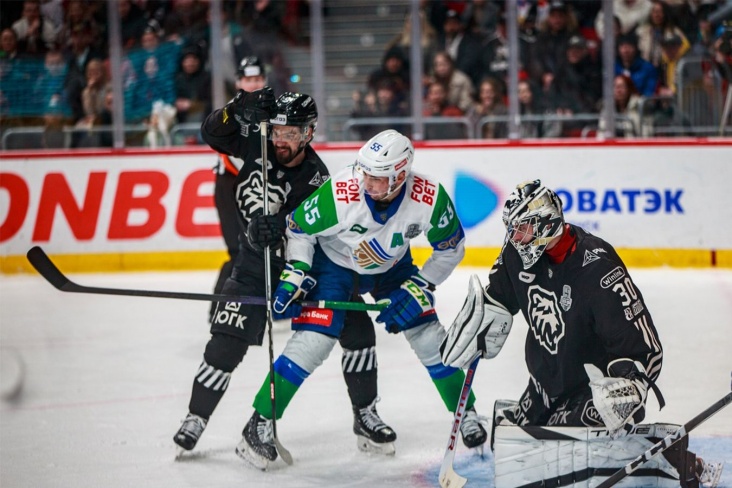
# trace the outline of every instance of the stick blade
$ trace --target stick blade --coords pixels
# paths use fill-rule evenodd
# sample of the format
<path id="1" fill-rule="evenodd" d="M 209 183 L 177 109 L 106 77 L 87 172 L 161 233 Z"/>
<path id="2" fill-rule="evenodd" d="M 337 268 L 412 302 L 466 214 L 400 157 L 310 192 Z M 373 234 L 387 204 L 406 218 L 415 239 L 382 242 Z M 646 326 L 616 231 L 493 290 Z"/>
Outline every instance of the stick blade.
<path id="1" fill-rule="evenodd" d="M 277 449 L 278 453 L 283 461 L 289 466 L 293 465 L 293 459 L 290 453 L 281 443 L 276 437 L 274 440 L 276 449 Z"/>
<path id="2" fill-rule="evenodd" d="M 50 259 L 40 246 L 33 246 L 27 253 L 27 259 L 36 270 L 50 283 L 56 288 L 63 291 L 67 287 L 70 282 L 61 272 Z"/>
<path id="3" fill-rule="evenodd" d="M 443 474 L 441 471 L 439 478 L 439 483 L 442 488 L 461 488 L 467 483 L 467 479 L 461 476 L 453 470 L 452 466 L 449 466 Z"/>

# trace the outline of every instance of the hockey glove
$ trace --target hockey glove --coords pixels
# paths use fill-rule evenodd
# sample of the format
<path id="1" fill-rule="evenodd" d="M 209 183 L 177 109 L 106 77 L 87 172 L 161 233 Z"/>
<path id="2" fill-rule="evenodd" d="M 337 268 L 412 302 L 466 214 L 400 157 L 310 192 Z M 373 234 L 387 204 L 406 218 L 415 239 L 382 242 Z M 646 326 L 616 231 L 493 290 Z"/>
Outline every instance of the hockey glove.
<path id="1" fill-rule="evenodd" d="M 280 320 L 299 316 L 302 311 L 302 305 L 293 302 L 297 299 L 303 299 L 309 291 L 313 289 L 317 282 L 315 279 L 307 275 L 304 271 L 295 268 L 293 264 L 287 263 L 285 268 L 281 273 L 279 283 L 273 295 L 273 316 L 276 320 Z"/>
<path id="2" fill-rule="evenodd" d="M 268 122 L 274 116 L 276 109 L 276 101 L 272 88 L 265 87 L 261 89 L 251 92 L 247 92 L 243 90 L 239 90 L 234 98 L 225 108 L 228 115 L 237 115 L 246 122 L 252 124 L 258 124 L 261 122 Z"/>
<path id="3" fill-rule="evenodd" d="M 265 216 L 261 214 L 252 217 L 247 227 L 247 239 L 249 243 L 255 250 L 262 251 L 268 246 L 273 250 L 279 249 L 283 244 L 284 229 L 276 215 L 271 215 Z"/>
<path id="4" fill-rule="evenodd" d="M 640 412 L 638 420 L 633 417 L 644 408 L 648 386 L 644 368 L 639 362 L 626 358 L 613 360 L 608 366 L 609 377 L 604 377 L 599 368 L 592 364 L 585 364 L 585 369 L 590 380 L 589 385 L 591 389 L 594 405 L 608 430 L 614 438 L 631 432 L 636 420 L 641 421 L 644 413 Z"/>
<path id="5" fill-rule="evenodd" d="M 400 288 L 392 292 L 389 296 L 390 303 L 386 309 L 382 310 L 375 320 L 378 322 L 384 323 L 387 331 L 391 333 L 398 333 L 408 329 L 411 324 L 422 314 L 432 309 L 434 304 L 434 297 L 432 293 L 433 286 L 418 275 L 416 275 L 402 283 Z"/>

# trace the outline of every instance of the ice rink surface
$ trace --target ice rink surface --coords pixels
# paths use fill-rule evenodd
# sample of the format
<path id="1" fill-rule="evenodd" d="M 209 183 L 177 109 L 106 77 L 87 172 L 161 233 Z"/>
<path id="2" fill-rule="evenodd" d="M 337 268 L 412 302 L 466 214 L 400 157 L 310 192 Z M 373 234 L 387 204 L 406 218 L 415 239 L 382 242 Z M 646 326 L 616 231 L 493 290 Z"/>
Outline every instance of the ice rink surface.
<path id="1" fill-rule="evenodd" d="M 340 349 L 337 345 L 330 357 L 305 383 L 278 424 L 279 438 L 295 458 L 291 468 L 279 461 L 268 473 L 249 469 L 233 452 L 252 410 L 251 403 L 268 370 L 268 348 L 252 348 L 234 374 L 227 392 L 192 456 L 177 462 L 172 437 L 186 413 L 192 380 L 209 335 L 206 302 L 61 293 L 38 276 L 4 276 L 0 277 L 0 334 L 1 384 L 3 396 L 11 395 L 22 378 L 22 389 L 13 399 L 0 402 L 0 487 L 158 487 L 435 487 L 453 416 L 446 411 L 426 373 L 404 339 L 377 326 L 377 349 L 379 366 L 380 414 L 398 433 L 396 457 L 368 456 L 358 451 L 352 429 L 352 414 L 340 368 Z M 635 269 L 630 272 L 643 293 L 660 334 L 665 353 L 659 385 L 668 403 L 662 412 L 651 395 L 646 422 L 684 423 L 729 392 L 732 366 L 732 271 L 706 270 Z M 519 316 L 500 356 L 480 363 L 474 384 L 479 414 L 490 415 L 495 398 L 518 398 L 528 379 L 522 355 L 526 324 Z M 187 273 L 83 274 L 70 277 L 84 285 L 209 293 L 214 284 L 215 272 Z M 725 409 L 691 434 L 691 448 L 705 459 L 728 462 L 720 486 L 732 487 L 732 408 Z M 470 273 L 477 272 L 485 282 L 487 269 L 460 268 L 437 290 L 437 308 L 444 324 L 451 321 L 462 304 Z M 491 455 L 481 458 L 459 446 L 454 469 L 470 480 L 467 486 L 493 487 Z M 274 330 L 275 356 L 281 351 L 291 331 L 284 323 L 277 323 Z"/>

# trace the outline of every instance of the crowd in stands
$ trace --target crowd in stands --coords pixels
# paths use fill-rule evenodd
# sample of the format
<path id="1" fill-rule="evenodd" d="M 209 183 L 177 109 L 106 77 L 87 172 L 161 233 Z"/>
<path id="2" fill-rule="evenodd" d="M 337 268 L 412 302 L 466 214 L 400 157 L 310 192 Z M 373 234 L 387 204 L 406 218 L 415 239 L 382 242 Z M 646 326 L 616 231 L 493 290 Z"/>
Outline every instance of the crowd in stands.
<path id="1" fill-rule="evenodd" d="M 48 147 L 62 147 L 65 143 L 59 132 L 63 127 L 90 128 L 110 125 L 113 100 L 108 40 L 108 5 L 116 5 L 120 21 L 123 56 L 122 69 L 125 120 L 127 124 L 148 124 L 154 122 L 153 103 L 173 107 L 175 116 L 171 123 L 200 123 L 211 110 L 211 77 L 208 57 L 210 45 L 209 1 L 202 0 L 120 0 L 115 4 L 100 0 L 25 0 L 0 3 L 0 129 L 23 126 L 45 126 L 47 130 L 43 143 Z M 223 28 L 221 43 L 222 54 L 227 61 L 221 64 L 228 96 L 234 95 L 238 62 L 245 56 L 255 55 L 273 67 L 271 82 L 279 92 L 289 89 L 289 80 L 278 73 L 277 68 L 282 66 L 281 54 L 277 50 L 277 38 L 285 37 L 295 42 L 299 37 L 298 18 L 306 1 L 252 0 L 224 0 L 222 4 Z M 72 146 L 108 146 L 112 144 L 110 133 L 74 131 Z"/>
<path id="2" fill-rule="evenodd" d="M 408 14 L 402 31 L 386 48 L 382 67 L 371 75 L 365 89 L 354 94 L 353 118 L 395 115 L 409 111 L 410 89 L 419 89 L 424 100 L 425 116 L 466 117 L 475 122 L 488 116 L 478 128 L 477 138 L 502 138 L 507 136 L 506 117 L 509 53 L 504 2 L 488 0 L 441 1 L 421 1 L 420 14 L 425 69 L 422 80 L 409 80 L 409 35 L 411 19 Z M 613 0 L 616 55 L 614 89 L 616 109 L 622 123 L 617 124 L 617 136 L 650 135 L 641 122 L 649 117 L 653 124 L 679 122 L 672 100 L 678 92 L 677 68 L 684 57 L 700 70 L 698 77 L 707 91 L 726 92 L 730 77 L 732 23 L 725 21 L 710 22 L 710 16 L 726 5 L 723 0 Z M 549 115 L 543 122 L 530 118 L 520 127 L 521 137 L 547 137 L 578 136 L 586 123 L 570 120 L 575 114 L 601 114 L 603 110 L 602 75 L 603 12 L 599 1 L 571 0 L 525 0 L 518 2 L 519 42 L 519 84 L 517 96 L 521 115 Z M 442 137 L 464 137 L 459 130 L 445 130 L 447 123 L 431 128 Z M 367 138 L 378 128 L 359 124 L 360 137 Z M 388 106 L 368 103 L 379 93 L 381 98 L 396 100 Z M 709 95 L 705 100 L 709 103 L 720 104 L 719 98 Z M 442 91 L 447 95 L 438 104 Z M 390 88 L 393 94 L 382 93 Z M 718 114 L 722 107 L 713 107 Z M 561 116 L 570 117 L 562 123 Z M 711 107 L 699 107 L 702 112 Z"/>
<path id="3" fill-rule="evenodd" d="M 126 124 L 154 123 L 153 105 L 158 101 L 158 114 L 174 110 L 173 123 L 199 123 L 211 111 L 210 36 L 209 0 L 120 0 L 113 5 L 103 0 L 26 0 L 0 3 L 0 129 L 22 126 L 45 126 L 48 130 L 45 146 L 66 145 L 57 133 L 67 126 L 90 131 L 75 131 L 72 146 L 111 145 L 111 136 L 90 130 L 111 123 L 113 98 L 108 43 L 108 4 L 117 6 L 121 25 L 124 109 Z M 477 138 L 507 138 L 509 48 L 503 0 L 421 0 L 419 14 L 424 69 L 420 80 L 410 80 L 411 17 L 407 15 L 402 29 L 384 48 L 382 65 L 367 77 L 364 88 L 354 93 L 352 117 L 403 117 L 411 115 L 412 90 L 420 90 L 425 117 L 462 117 L 478 128 Z M 678 124 L 679 113 L 672 100 L 679 95 L 678 65 L 694 58 L 701 91 L 708 93 L 707 102 L 720 104 L 711 91 L 725 92 L 732 77 L 732 22 L 709 19 L 726 5 L 725 0 L 613 0 L 616 53 L 614 91 L 616 110 L 624 122 L 617 124 L 618 136 L 650 135 L 642 123 L 650 116 L 654 123 Z M 521 115 L 532 115 L 521 126 L 521 137 L 578 136 L 585 124 L 559 117 L 580 114 L 602 114 L 602 2 L 583 0 L 519 0 L 519 84 L 517 97 Z M 238 60 L 255 54 L 269 66 L 268 82 L 278 94 L 292 88 L 279 46 L 282 39 L 296 44 L 302 42 L 301 19 L 310 7 L 307 0 L 223 0 L 222 65 L 227 97 L 234 95 Z M 428 127 L 426 138 L 460 138 L 469 136 L 463 123 Z M 410 126 L 391 123 L 359 127 L 363 139 L 388 126 L 409 133 Z"/>

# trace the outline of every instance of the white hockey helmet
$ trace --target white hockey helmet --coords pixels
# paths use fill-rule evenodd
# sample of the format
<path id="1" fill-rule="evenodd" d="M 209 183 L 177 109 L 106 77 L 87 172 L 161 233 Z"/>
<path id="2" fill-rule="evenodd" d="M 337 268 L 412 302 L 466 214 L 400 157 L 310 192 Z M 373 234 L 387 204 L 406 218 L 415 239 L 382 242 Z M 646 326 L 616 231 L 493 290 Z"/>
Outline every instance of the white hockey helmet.
<path id="1" fill-rule="evenodd" d="M 381 132 L 369 140 L 360 150 L 354 167 L 356 171 L 375 177 L 389 177 L 389 188 L 387 194 L 391 194 L 398 190 L 406 180 L 406 177 L 399 182 L 397 177 L 403 172 L 409 175 L 414 157 L 414 148 L 410 139 L 397 131 L 389 129 Z"/>
<path id="2" fill-rule="evenodd" d="M 508 198 L 504 206 L 502 218 L 507 230 L 507 238 L 518 252 L 522 260 L 524 269 L 528 269 L 537 262 L 552 239 L 562 234 L 564 227 L 564 219 L 562 211 L 562 203 L 556 193 L 541 184 L 539 179 L 519 184 Z"/>

